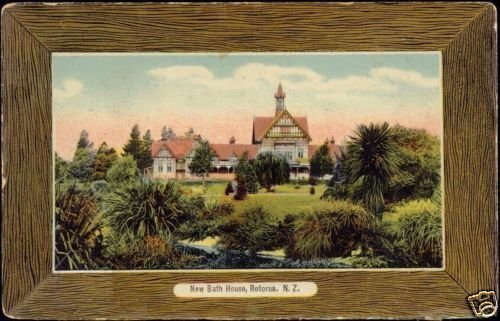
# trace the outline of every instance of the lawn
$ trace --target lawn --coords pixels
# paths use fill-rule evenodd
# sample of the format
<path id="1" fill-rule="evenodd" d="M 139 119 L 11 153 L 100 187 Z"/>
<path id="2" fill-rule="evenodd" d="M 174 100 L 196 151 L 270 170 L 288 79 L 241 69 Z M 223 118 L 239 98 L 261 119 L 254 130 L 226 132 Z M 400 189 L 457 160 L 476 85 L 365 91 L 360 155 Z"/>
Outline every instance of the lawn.
<path id="1" fill-rule="evenodd" d="M 206 191 L 203 195 L 208 198 L 221 200 L 224 199 L 232 201 L 235 205 L 235 209 L 236 213 L 243 211 L 245 207 L 252 205 L 263 205 L 275 218 L 282 218 L 287 214 L 297 214 L 311 209 L 317 206 L 321 206 L 325 201 L 319 199 L 327 187 L 323 184 L 315 186 L 315 195 L 310 195 L 310 187 L 307 185 L 300 185 L 297 189 L 295 184 L 286 184 L 277 186 L 275 192 L 267 192 L 263 188 L 256 194 L 249 194 L 246 200 L 242 201 L 236 201 L 231 197 L 224 195 L 224 192 L 227 182 L 207 182 L 207 186 Z M 201 183 L 183 183 L 183 189 L 189 189 L 194 193 L 203 193 Z"/>

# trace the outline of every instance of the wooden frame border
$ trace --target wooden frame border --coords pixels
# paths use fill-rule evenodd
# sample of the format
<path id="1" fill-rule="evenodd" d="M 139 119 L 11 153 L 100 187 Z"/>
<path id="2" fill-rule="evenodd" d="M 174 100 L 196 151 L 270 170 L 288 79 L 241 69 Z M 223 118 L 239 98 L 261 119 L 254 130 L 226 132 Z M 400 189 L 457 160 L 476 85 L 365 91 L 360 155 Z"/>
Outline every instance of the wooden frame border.
<path id="1" fill-rule="evenodd" d="M 2 9 L 2 80 L 3 146 L 2 241 L 2 306 L 5 314 L 12 317 L 53 319 L 84 318 L 184 319 L 191 318 L 359 318 L 374 317 L 423 318 L 472 317 L 465 297 L 481 290 L 498 290 L 496 192 L 496 129 L 496 9 L 491 3 L 391 3 L 175 4 L 93 4 L 14 4 Z M 178 273 L 160 272 L 52 274 L 52 259 L 51 52 L 130 52 L 147 51 L 174 52 L 357 51 L 413 51 L 442 51 L 444 91 L 445 255 L 445 271 L 408 270 L 309 272 L 272 272 Z M 173 296 L 173 285 L 179 282 L 236 281 L 315 281 L 320 289 L 312 298 L 261 299 L 181 299 Z"/>

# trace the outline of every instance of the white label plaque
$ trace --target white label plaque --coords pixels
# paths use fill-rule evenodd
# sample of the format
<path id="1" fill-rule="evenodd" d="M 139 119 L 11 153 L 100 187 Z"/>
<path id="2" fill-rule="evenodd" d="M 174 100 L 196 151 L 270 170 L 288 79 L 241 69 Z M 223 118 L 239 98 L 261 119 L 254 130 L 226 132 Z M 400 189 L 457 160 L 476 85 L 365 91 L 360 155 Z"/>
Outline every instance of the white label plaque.
<path id="1" fill-rule="evenodd" d="M 174 286 L 174 295 L 178 297 L 195 298 L 200 298 L 213 297 L 217 298 L 224 297 L 308 297 L 315 295 L 317 291 L 317 285 L 313 282 L 243 282 L 239 283 L 233 282 L 227 283 L 181 283 Z"/>

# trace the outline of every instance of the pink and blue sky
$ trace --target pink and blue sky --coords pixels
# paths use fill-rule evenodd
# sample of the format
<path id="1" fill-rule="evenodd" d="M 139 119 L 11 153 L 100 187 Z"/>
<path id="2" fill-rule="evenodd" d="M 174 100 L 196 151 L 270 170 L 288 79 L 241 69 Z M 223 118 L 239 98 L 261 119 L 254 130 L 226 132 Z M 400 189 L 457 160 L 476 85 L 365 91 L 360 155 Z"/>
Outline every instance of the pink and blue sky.
<path id="1" fill-rule="evenodd" d="M 274 94 L 280 80 L 287 95 L 285 103 L 292 115 L 308 117 L 309 129 L 313 142 L 319 144 L 332 135 L 340 142 L 347 139 L 357 124 L 388 121 L 392 125 L 397 123 L 414 128 L 423 128 L 435 135 L 441 135 L 442 119 L 442 108 L 440 66 L 440 56 L 438 52 L 412 53 L 269 54 L 53 54 L 53 90 L 54 144 L 56 152 L 65 159 L 72 159 L 80 132 L 84 129 L 88 131 L 90 140 L 97 146 L 104 142 L 118 150 L 127 142 L 132 125 L 138 124 L 143 134 L 149 128 L 155 139 L 159 139 L 163 126 L 171 127 L 180 136 L 191 127 L 212 143 L 227 143 L 231 136 L 235 136 L 237 143 L 251 143 L 253 116 L 273 116 L 275 106 Z"/>

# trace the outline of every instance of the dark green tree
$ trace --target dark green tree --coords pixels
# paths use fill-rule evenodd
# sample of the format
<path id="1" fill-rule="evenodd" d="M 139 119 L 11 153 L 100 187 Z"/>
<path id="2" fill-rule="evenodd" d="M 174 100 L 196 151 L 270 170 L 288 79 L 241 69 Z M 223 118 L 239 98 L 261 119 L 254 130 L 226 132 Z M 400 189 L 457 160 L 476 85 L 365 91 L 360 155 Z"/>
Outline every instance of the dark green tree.
<path id="1" fill-rule="evenodd" d="M 325 176 L 323 175 L 332 174 L 334 169 L 334 161 L 330 155 L 327 141 L 317 149 L 311 158 L 310 163 L 311 168 L 310 171 L 312 176 L 319 178 Z"/>
<path id="2" fill-rule="evenodd" d="M 89 141 L 88 134 L 88 133 L 85 129 L 81 131 L 79 139 L 77 145 L 77 149 L 86 148 L 90 148 L 94 147 L 92 146 L 93 144 Z"/>
<path id="3" fill-rule="evenodd" d="M 118 158 L 118 154 L 114 148 L 109 148 L 106 142 L 103 142 L 99 148 L 97 152 L 96 157 L 94 171 L 92 176 L 92 180 L 96 181 L 97 180 L 104 180 L 107 172 Z"/>
<path id="4" fill-rule="evenodd" d="M 150 130 L 147 130 L 145 134 L 142 139 L 141 152 L 140 158 L 138 161 L 138 167 L 142 169 L 146 168 L 151 167 L 153 163 L 153 159 L 151 155 L 151 151 L 153 140 Z"/>
<path id="5" fill-rule="evenodd" d="M 131 133 L 130 134 L 130 138 L 126 144 L 123 148 L 123 151 L 122 156 L 126 156 L 128 155 L 132 156 L 137 163 L 140 158 L 141 158 L 141 154 L 143 149 L 140 131 L 139 127 L 136 123 L 132 129 Z"/>
<path id="6" fill-rule="evenodd" d="M 397 146 L 395 142 L 394 135 L 388 123 L 386 121 L 382 124 L 359 125 L 347 145 L 346 165 L 349 170 L 351 183 L 359 182 L 360 187 L 356 192 L 355 198 L 362 201 L 366 207 L 377 217 L 381 220 L 385 205 L 384 194 L 388 189 L 395 175 L 398 175 L 398 167 Z"/>
<path id="7" fill-rule="evenodd" d="M 440 143 L 437 137 L 429 134 L 423 129 L 413 129 L 397 125 L 393 127 L 395 142 L 399 147 L 398 153 L 399 161 L 399 173 L 394 178 L 385 196 L 387 201 L 396 202 L 403 200 L 423 198 L 430 198 L 439 189 L 440 177 Z"/>
<path id="8" fill-rule="evenodd" d="M 95 161 L 95 152 L 89 148 L 78 148 L 75 153 L 73 160 L 70 164 L 69 169 L 70 174 L 75 178 L 83 182 L 89 182 L 91 179 L 93 171 L 94 173 Z"/>
<path id="9" fill-rule="evenodd" d="M 279 155 L 274 154 L 269 152 L 265 152 L 258 155 L 253 163 L 257 177 L 257 178 L 261 186 L 265 187 L 267 191 L 271 191 L 271 186 L 282 184 L 288 182 L 290 174 L 288 164 L 285 158 Z"/>
<path id="10" fill-rule="evenodd" d="M 246 199 L 248 192 L 245 176 L 240 174 L 239 176 L 237 173 L 236 178 L 237 185 L 236 187 L 236 191 L 234 195 L 234 199 L 237 200 L 242 200 Z"/>
<path id="11" fill-rule="evenodd" d="M 248 153 L 244 152 L 240 157 L 237 165 L 235 169 L 235 174 L 238 184 L 240 184 L 240 181 L 244 182 L 246 191 L 253 194 L 258 192 L 258 182 L 256 173 L 254 167 L 249 163 L 248 158 Z"/>
<path id="12" fill-rule="evenodd" d="M 195 150 L 194 155 L 191 162 L 188 167 L 189 169 L 194 175 L 202 177 L 202 183 L 204 189 L 205 187 L 205 178 L 208 174 L 212 166 L 212 159 L 214 155 L 209 143 L 207 140 L 200 140 Z"/>

